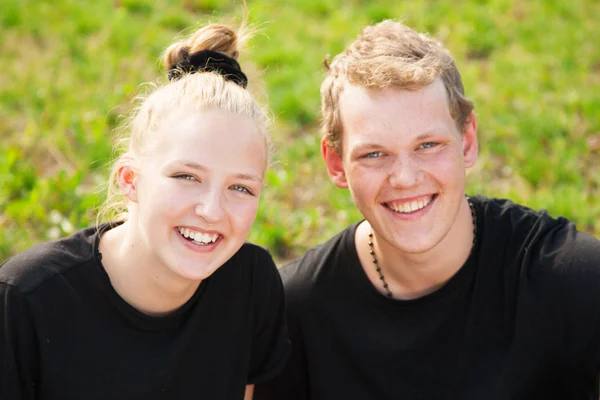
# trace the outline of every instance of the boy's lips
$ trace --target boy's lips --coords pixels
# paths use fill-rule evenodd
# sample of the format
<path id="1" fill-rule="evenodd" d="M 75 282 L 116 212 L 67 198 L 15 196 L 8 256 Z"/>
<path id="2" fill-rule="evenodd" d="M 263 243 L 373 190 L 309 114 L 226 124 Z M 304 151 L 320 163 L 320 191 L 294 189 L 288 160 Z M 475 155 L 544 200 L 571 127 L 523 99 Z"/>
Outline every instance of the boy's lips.
<path id="1" fill-rule="evenodd" d="M 382 203 L 385 207 L 398 213 L 407 214 L 413 213 L 423 209 L 429 205 L 434 199 L 438 195 L 434 194 L 428 194 L 430 195 L 416 196 L 411 198 L 395 200 Z"/>

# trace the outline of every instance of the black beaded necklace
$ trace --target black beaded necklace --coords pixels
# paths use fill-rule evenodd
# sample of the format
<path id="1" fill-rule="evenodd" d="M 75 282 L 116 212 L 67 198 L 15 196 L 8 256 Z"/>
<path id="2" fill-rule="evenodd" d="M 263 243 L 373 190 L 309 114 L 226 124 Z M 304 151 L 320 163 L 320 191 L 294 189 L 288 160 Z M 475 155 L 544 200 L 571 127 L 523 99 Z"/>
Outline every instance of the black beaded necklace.
<path id="1" fill-rule="evenodd" d="M 393 296 L 385 279 L 375 254 L 373 242 L 373 234 L 371 231 L 368 236 L 369 236 L 369 242 L 370 252 L 369 252 L 372 257 L 372 261 L 375 266 L 378 273 L 381 281 L 386 292 L 387 298 L 392 298 Z M 473 226 L 473 240 L 471 252 L 475 246 L 477 237 L 477 218 L 473 203 L 467 195 L 467 201 L 469 205 L 471 213 Z"/>

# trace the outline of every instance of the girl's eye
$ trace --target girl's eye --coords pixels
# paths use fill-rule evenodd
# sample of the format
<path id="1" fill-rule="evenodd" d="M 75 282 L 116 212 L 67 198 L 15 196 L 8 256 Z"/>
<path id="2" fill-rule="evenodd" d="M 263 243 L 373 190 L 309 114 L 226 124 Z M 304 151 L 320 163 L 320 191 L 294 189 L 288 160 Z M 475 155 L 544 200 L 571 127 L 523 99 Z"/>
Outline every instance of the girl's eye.
<path id="1" fill-rule="evenodd" d="M 437 146 L 437 144 L 436 142 L 424 142 L 426 143 L 422 143 L 419 147 L 425 149 L 435 148 L 433 147 Z"/>
<path id="2" fill-rule="evenodd" d="M 365 155 L 364 158 L 377 158 L 381 156 L 382 156 L 383 153 L 380 151 L 374 151 L 376 152 L 372 152 Z"/>
<path id="3" fill-rule="evenodd" d="M 174 175 L 173 178 L 181 180 L 190 181 L 197 181 L 197 180 L 194 176 L 187 174 L 177 174 L 179 175 Z"/>
<path id="4" fill-rule="evenodd" d="M 232 188 L 230 189 L 243 193 L 251 195 L 253 195 L 253 194 L 247 187 L 240 185 L 234 185 L 230 187 Z"/>

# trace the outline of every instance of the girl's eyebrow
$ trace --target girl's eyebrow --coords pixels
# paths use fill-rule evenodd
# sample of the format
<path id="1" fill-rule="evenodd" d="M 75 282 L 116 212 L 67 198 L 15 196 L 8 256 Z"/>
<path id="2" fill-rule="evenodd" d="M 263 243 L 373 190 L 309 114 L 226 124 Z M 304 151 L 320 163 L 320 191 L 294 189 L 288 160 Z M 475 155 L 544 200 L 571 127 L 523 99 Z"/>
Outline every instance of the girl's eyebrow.
<path id="1" fill-rule="evenodd" d="M 192 161 L 182 161 L 182 165 L 190 168 L 205 172 L 210 170 L 210 168 Z M 234 177 L 239 179 L 260 182 L 258 183 L 262 183 L 262 178 L 256 175 L 244 173 L 239 173 L 234 175 Z"/>

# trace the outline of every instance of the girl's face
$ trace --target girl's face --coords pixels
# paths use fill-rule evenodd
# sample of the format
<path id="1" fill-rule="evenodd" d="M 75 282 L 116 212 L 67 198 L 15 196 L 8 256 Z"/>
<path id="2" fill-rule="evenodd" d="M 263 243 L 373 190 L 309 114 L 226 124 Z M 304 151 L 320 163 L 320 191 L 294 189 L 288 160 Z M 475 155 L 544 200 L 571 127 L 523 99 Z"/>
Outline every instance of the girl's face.
<path id="1" fill-rule="evenodd" d="M 255 220 L 262 183 L 268 156 L 265 140 L 254 121 L 219 109 L 208 109 L 194 112 L 175 112 L 161 122 L 153 136 L 157 139 L 138 162 L 136 170 L 131 172 L 131 185 L 126 194 L 132 202 L 130 219 L 138 241 L 160 268 L 179 277 L 194 281 L 199 281 L 208 277 L 238 251 L 246 239 Z"/>

